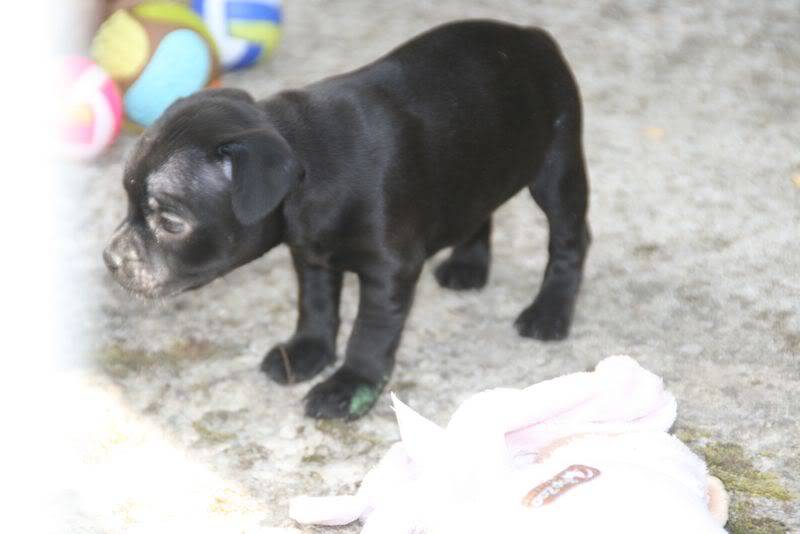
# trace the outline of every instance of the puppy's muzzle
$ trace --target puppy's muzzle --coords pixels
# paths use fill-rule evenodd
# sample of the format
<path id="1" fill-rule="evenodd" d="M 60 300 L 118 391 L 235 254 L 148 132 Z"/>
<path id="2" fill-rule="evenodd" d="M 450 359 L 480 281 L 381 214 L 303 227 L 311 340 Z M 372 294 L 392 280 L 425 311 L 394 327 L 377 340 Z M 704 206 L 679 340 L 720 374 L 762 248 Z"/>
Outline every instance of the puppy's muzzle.
<path id="1" fill-rule="evenodd" d="M 115 273 L 119 270 L 122 265 L 122 258 L 118 253 L 111 251 L 110 247 L 103 250 L 103 258 L 106 265 L 108 269 L 111 273 Z"/>
<path id="2" fill-rule="evenodd" d="M 134 242 L 131 228 L 128 222 L 123 222 L 115 231 L 103 253 L 103 258 L 107 267 L 112 273 L 116 273 L 123 265 L 126 260 L 138 260 L 139 255 Z"/>
<path id="3" fill-rule="evenodd" d="M 103 259 L 109 271 L 118 283 L 130 291 L 142 296 L 151 297 L 157 296 L 161 288 L 151 266 L 142 261 L 140 249 L 142 244 L 136 233 L 128 223 L 123 223 L 115 232 L 108 245 L 103 252 Z"/>

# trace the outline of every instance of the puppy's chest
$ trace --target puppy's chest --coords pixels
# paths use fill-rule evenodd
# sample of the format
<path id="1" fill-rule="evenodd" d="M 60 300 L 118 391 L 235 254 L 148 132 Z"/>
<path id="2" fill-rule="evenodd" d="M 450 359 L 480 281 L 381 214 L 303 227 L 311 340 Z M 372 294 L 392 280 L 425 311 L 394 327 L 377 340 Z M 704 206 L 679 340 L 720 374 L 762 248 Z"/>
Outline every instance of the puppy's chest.
<path id="1" fill-rule="evenodd" d="M 360 266 L 364 263 L 363 259 L 364 255 L 346 250 L 335 250 L 313 243 L 302 245 L 289 245 L 294 255 L 302 259 L 307 265 L 343 272 L 345 271 L 356 272 L 360 272 Z"/>
<path id="2" fill-rule="evenodd" d="M 287 222 L 285 241 L 295 254 L 311 265 L 338 270 L 354 270 L 358 268 L 365 249 L 370 249 L 366 237 L 370 232 L 359 231 L 349 220 L 345 210 L 329 210 L 317 205 L 315 210 L 308 204 L 302 206 L 287 204 L 285 212 Z"/>
<path id="3" fill-rule="evenodd" d="M 286 243 L 291 248 L 293 253 L 309 265 L 337 270 L 351 270 L 355 267 L 354 262 L 355 255 L 337 233 L 315 226 L 311 225 L 291 228 L 287 233 Z"/>
<path id="4" fill-rule="evenodd" d="M 333 257 L 334 252 L 316 243 L 303 243 L 301 244 L 290 244 L 292 250 L 295 255 L 303 259 L 306 264 L 318 267 L 327 268 L 334 268 L 331 261 Z"/>

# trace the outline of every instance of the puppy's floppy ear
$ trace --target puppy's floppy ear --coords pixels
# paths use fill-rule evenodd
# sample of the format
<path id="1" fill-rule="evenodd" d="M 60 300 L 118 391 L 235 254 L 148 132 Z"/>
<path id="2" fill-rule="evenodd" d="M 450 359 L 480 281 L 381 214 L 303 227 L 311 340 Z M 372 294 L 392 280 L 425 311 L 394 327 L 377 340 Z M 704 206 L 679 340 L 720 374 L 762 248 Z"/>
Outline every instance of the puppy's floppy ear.
<path id="1" fill-rule="evenodd" d="M 238 135 L 234 140 L 221 144 L 217 150 L 224 163 L 229 159 L 233 211 L 238 220 L 244 225 L 251 225 L 261 220 L 273 211 L 302 176 L 303 170 L 285 140 L 276 133 L 265 130 L 254 130 Z"/>

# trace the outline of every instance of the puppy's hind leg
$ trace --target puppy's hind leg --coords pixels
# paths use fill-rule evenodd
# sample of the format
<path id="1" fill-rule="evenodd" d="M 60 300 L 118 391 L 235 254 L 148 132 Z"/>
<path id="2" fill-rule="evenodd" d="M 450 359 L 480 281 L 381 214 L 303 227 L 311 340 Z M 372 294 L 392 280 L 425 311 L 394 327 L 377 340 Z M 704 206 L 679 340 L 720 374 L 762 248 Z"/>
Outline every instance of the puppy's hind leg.
<path id="1" fill-rule="evenodd" d="M 476 289 L 484 287 L 487 282 L 490 264 L 490 247 L 491 219 L 488 219 L 477 232 L 466 241 L 454 247 L 449 258 L 443 262 L 435 269 L 434 274 L 440 286 L 455 290 Z"/>
<path id="2" fill-rule="evenodd" d="M 529 186 L 533 198 L 546 214 L 549 226 L 548 260 L 541 289 L 534 302 L 520 314 L 515 323 L 516 328 L 522 336 L 545 340 L 564 339 L 568 334 L 573 315 L 575 302 L 581 282 L 584 262 L 591 239 L 586 217 L 588 205 L 588 183 L 581 141 L 580 116 L 563 116 L 556 121 L 556 132 L 541 169 L 534 183 Z"/>
<path id="3" fill-rule="evenodd" d="M 307 265 L 293 253 L 293 260 L 298 280 L 299 291 L 298 300 L 299 310 L 296 331 L 290 340 L 271 349 L 261 364 L 261 370 L 276 382 L 284 384 L 308 380 L 319 373 L 328 365 L 335 361 L 336 341 L 339 324 L 339 302 L 342 284 L 342 273 Z"/>

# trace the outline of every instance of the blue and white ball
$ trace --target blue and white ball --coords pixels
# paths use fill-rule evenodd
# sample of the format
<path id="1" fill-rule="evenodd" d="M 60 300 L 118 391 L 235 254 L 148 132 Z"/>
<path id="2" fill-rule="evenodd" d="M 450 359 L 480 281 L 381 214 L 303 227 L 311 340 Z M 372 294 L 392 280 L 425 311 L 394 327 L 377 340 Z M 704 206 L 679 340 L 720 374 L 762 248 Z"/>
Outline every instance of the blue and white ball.
<path id="1" fill-rule="evenodd" d="M 277 46 L 280 39 L 282 16 L 281 0 L 192 0 L 192 9 L 202 17 L 215 39 L 224 69 L 229 70 L 238 69 L 250 66 L 271 55 Z"/>

